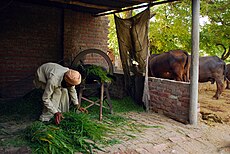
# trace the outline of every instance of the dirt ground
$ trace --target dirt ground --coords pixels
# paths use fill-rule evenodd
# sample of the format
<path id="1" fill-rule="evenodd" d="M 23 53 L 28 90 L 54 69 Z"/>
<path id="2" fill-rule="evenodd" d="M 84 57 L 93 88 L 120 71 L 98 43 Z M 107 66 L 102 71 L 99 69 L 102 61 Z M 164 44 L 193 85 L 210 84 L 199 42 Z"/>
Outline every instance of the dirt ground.
<path id="1" fill-rule="evenodd" d="M 199 121 L 197 126 L 187 125 L 182 124 L 166 117 L 159 115 L 155 113 L 128 113 L 124 115 L 130 118 L 136 120 L 136 122 L 151 126 L 161 126 L 157 128 L 150 128 L 146 129 L 143 133 L 137 134 L 135 139 L 129 141 L 125 141 L 121 144 L 106 148 L 107 152 L 100 152 L 98 153 L 127 154 L 194 154 L 230 154 L 230 90 L 224 90 L 224 91 L 218 100 L 212 99 L 212 96 L 214 96 L 216 89 L 216 84 L 212 85 L 209 83 L 199 83 L 199 98 L 200 112 Z"/>
<path id="2" fill-rule="evenodd" d="M 212 96 L 215 94 L 216 90 L 216 86 L 215 84 L 205 83 L 199 83 L 199 97 L 200 111 L 204 116 L 205 114 L 207 115 L 210 113 L 216 118 L 216 122 L 222 122 L 228 124 L 230 124 L 230 89 L 225 89 L 218 100 L 212 99 Z"/>
<path id="3" fill-rule="evenodd" d="M 216 124 L 211 126 L 201 122 L 195 127 L 191 125 L 185 125 L 163 116 L 159 115 L 155 113 L 127 113 L 126 116 L 135 120 L 140 123 L 150 126 L 148 129 L 144 129 L 142 133 L 132 134 L 132 135 L 137 137 L 131 140 L 124 141 L 120 144 L 105 148 L 106 152 L 95 152 L 101 154 L 162 154 L 230 154 L 230 133 L 229 135 L 230 126 L 225 124 L 216 123 Z M 150 127 L 152 126 L 157 126 L 155 127 Z"/>
<path id="4" fill-rule="evenodd" d="M 209 83 L 204 84 L 199 84 L 199 103 L 201 112 L 199 121 L 197 126 L 186 125 L 163 116 L 155 113 L 148 113 L 144 112 L 140 113 L 126 113 L 123 115 L 132 119 L 138 123 L 150 126 L 149 128 L 145 128 L 143 132 L 132 134 L 131 135 L 136 137 L 130 140 L 123 140 L 121 144 L 117 144 L 110 147 L 105 147 L 105 152 L 95 151 L 95 153 L 102 154 L 100 153 L 119 154 L 188 154 L 206 154 L 204 153 L 213 154 L 230 154 L 230 90 L 224 90 L 218 101 L 211 98 L 215 94 L 216 86 Z M 12 122 L 6 123 L 0 123 L 0 128 L 6 128 L 13 135 L 19 129 L 24 129 L 27 123 L 16 123 Z M 20 153 L 32 153 L 28 147 L 14 148 L 0 148 L 0 153 Z M 4 137 L 13 137 L 9 134 L 4 136 L 5 135 L 0 134 L 0 141 L 4 143 Z"/>

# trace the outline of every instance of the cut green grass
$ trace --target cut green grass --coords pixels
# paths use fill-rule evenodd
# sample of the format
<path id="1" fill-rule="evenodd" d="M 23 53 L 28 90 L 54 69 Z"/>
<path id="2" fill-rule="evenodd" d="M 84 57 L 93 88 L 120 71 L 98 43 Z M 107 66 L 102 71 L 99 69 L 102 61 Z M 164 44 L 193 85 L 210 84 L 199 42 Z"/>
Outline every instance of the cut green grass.
<path id="1" fill-rule="evenodd" d="M 162 126 L 147 126 L 136 122 L 135 120 L 122 116 L 123 113 L 130 112 L 144 112 L 143 108 L 135 103 L 129 96 L 122 99 L 112 99 L 112 102 L 114 114 L 110 114 L 108 109 L 103 109 L 103 121 L 98 121 L 99 113 L 99 106 L 94 105 L 88 109 L 89 114 L 75 113 L 72 107 L 69 113 L 64 113 L 64 120 L 62 120 L 59 126 L 54 125 L 53 119 L 48 123 L 44 123 L 36 121 L 41 112 L 41 91 L 34 90 L 23 98 L 6 103 L 5 101 L 3 108 L 0 109 L 1 116 L 0 125 L 0 135 L 5 136 L 4 141 L 0 146 L 6 147 L 13 146 L 17 147 L 24 146 L 29 146 L 34 153 L 61 153 L 73 153 L 77 152 L 88 153 L 93 153 L 94 150 L 103 150 L 104 147 L 119 144 L 125 141 L 136 137 L 135 133 L 138 133 L 149 127 L 160 128 Z M 20 131 L 15 134 L 7 131 L 7 127 L 3 127 L 5 122 L 15 122 L 15 124 L 23 125 L 24 121 L 30 122 L 30 126 L 24 131 Z M 87 102 L 82 102 L 82 107 L 87 106 Z M 7 138 L 10 135 L 15 135 L 13 139 Z M 93 100 L 98 99 L 94 97 Z M 105 107 L 106 103 L 104 103 Z"/>
<path id="2" fill-rule="evenodd" d="M 132 139 L 136 137 L 134 134 L 136 132 L 141 132 L 143 129 L 142 125 L 135 125 L 133 121 L 124 117 L 118 115 L 114 115 L 105 116 L 103 122 L 99 122 L 98 120 L 92 120 L 91 115 L 82 113 L 78 114 L 73 112 L 69 112 L 64 114 L 65 118 L 61 122 L 59 126 L 57 126 L 51 123 L 45 124 L 38 121 L 33 123 L 32 126 L 28 127 L 26 131 L 26 136 L 33 144 L 32 149 L 39 153 L 57 153 L 61 151 L 65 153 L 72 153 L 76 152 L 91 153 L 91 150 L 97 149 L 103 151 L 103 147 L 120 143 L 122 143 L 122 139 L 125 140 Z"/>
<path id="3" fill-rule="evenodd" d="M 78 114 L 70 112 L 64 114 L 65 118 L 61 122 L 59 126 L 54 125 L 51 123 L 47 124 L 47 125 L 43 123 L 38 121 L 34 123 L 26 129 L 26 136 L 34 145 L 34 150 L 38 153 L 42 153 L 46 154 L 53 153 L 59 153 L 61 152 L 66 154 L 70 153 L 71 154 L 76 152 L 91 153 L 90 151 L 93 149 L 97 149 L 102 150 L 97 146 L 96 142 L 102 140 L 109 128 L 102 124 L 91 120 L 89 116 L 85 114 Z"/>

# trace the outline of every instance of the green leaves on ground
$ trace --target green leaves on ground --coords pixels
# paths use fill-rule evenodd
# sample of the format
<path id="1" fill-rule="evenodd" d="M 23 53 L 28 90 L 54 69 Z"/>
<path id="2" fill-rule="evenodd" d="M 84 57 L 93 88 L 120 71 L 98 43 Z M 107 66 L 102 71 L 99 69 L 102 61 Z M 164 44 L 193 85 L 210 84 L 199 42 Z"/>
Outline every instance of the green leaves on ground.
<path id="1" fill-rule="evenodd" d="M 31 140 L 32 143 L 34 143 L 34 148 L 36 153 L 41 153 L 45 154 L 54 153 L 73 153 L 77 151 L 85 153 L 91 153 L 90 151 L 93 149 L 100 149 L 96 144 L 97 141 L 102 140 L 109 128 L 102 124 L 91 120 L 89 116 L 85 114 L 67 113 L 63 115 L 66 116 L 65 117 L 58 127 L 54 125 L 50 124 L 45 124 L 39 121 L 35 122 L 31 126 L 27 128 L 26 133 L 27 138 Z"/>
<path id="2" fill-rule="evenodd" d="M 4 147 L 16 146 L 14 147 L 24 146 L 28 146 L 32 149 L 34 153 L 40 153 L 45 154 L 52 153 L 54 154 L 65 153 L 65 154 L 78 152 L 87 153 L 94 153 L 91 151 L 101 150 L 105 147 L 120 143 L 136 137 L 135 134 L 145 130 L 145 126 L 132 119 L 122 116 L 127 112 L 143 112 L 144 108 L 134 103 L 134 102 L 129 96 L 122 99 L 112 99 L 114 114 L 109 114 L 109 110 L 103 108 L 103 121 L 98 121 L 99 106 L 95 105 L 89 108 L 88 107 L 89 114 L 77 114 L 71 110 L 69 113 L 64 113 L 64 118 L 58 126 L 53 124 L 54 119 L 51 119 L 49 123 L 43 123 L 39 121 L 35 121 L 35 113 L 37 117 L 42 109 L 38 110 L 39 103 L 41 103 L 41 91 L 34 90 L 22 99 L 18 100 L 12 100 L 12 104 L 8 103 L 3 104 L 6 106 L 0 110 L 2 115 L 1 117 L 3 125 L 0 125 L 0 135 L 4 136 L 4 142 L 0 145 Z M 4 125 L 7 121 L 15 126 L 13 127 L 21 126 L 20 131 L 12 133 L 12 129 L 8 129 Z M 82 106 L 86 105 L 86 102 L 82 102 Z M 30 126 L 24 130 L 27 125 Z M 27 112 L 23 111 L 24 108 Z"/>

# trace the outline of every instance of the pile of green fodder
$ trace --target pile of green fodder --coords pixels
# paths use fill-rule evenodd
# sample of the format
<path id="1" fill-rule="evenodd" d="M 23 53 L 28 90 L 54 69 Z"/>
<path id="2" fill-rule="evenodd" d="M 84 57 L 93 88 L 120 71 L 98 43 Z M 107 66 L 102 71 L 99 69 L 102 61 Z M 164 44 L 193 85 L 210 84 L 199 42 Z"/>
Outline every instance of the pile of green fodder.
<path id="1" fill-rule="evenodd" d="M 109 83 L 112 82 L 112 78 L 109 77 L 107 71 L 102 68 L 102 67 L 95 65 L 90 65 L 85 68 L 86 74 L 86 80 L 87 78 L 91 78 L 98 79 L 100 81 Z"/>
<path id="2" fill-rule="evenodd" d="M 35 153 L 41 153 L 46 154 L 53 153 L 66 153 L 64 154 L 71 153 L 79 152 L 86 153 L 92 153 L 93 149 L 101 150 L 97 144 L 99 141 L 103 141 L 105 139 L 106 135 L 109 130 L 109 128 L 105 125 L 96 121 L 91 120 L 89 115 L 81 113 L 77 114 L 73 112 L 69 112 L 64 114 L 64 118 L 58 126 L 51 123 L 46 124 L 38 121 L 34 123 L 26 129 L 25 134 L 26 132 L 26 138 L 31 141 L 31 145 L 32 149 Z"/>

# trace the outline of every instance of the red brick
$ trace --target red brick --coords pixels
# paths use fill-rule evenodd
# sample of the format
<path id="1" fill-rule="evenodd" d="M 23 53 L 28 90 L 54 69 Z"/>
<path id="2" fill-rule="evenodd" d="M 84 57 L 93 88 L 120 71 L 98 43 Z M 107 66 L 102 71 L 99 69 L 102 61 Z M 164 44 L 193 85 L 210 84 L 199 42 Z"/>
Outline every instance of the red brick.
<path id="1" fill-rule="evenodd" d="M 189 99 L 189 94 L 186 93 L 189 92 L 189 84 L 188 84 L 181 82 L 172 81 L 168 80 L 153 78 L 149 78 L 149 82 L 150 98 L 151 99 L 150 104 L 151 108 L 149 109 L 155 112 L 160 112 L 167 116 L 172 118 L 178 121 L 180 121 L 184 123 L 187 123 L 188 119 Z"/>

